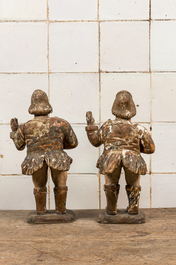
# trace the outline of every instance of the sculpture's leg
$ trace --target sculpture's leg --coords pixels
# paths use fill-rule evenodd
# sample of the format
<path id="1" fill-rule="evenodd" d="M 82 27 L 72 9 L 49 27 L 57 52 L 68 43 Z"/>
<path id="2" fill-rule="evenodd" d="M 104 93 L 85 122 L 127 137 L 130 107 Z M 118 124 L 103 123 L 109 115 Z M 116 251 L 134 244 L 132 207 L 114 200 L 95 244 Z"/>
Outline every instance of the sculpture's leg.
<path id="1" fill-rule="evenodd" d="M 36 204 L 36 210 L 38 215 L 44 214 L 46 211 L 46 200 L 47 190 L 46 186 L 47 180 L 47 171 L 48 165 L 47 167 L 46 162 L 44 162 L 43 165 L 43 167 L 37 171 L 33 173 L 32 177 L 35 188 L 34 189 L 34 193 Z"/>
<path id="2" fill-rule="evenodd" d="M 127 195 L 128 195 L 129 205 L 127 209 L 128 210 L 128 214 L 133 215 L 138 214 L 139 210 L 139 202 L 141 187 L 139 184 L 140 182 L 140 175 L 138 174 L 136 174 L 130 171 L 126 168 L 124 168 L 125 172 L 126 181 L 127 183 L 126 187 Z"/>
<path id="3" fill-rule="evenodd" d="M 114 169 L 113 173 L 105 175 L 105 182 L 104 189 L 106 196 L 107 201 L 107 205 L 106 210 L 107 214 L 112 215 L 118 214 L 117 213 L 117 202 L 120 186 L 118 183 L 120 178 L 121 168 L 121 167 Z"/>
<path id="4" fill-rule="evenodd" d="M 66 186 L 67 176 L 67 172 L 65 171 L 59 171 L 55 169 L 51 168 L 51 173 L 53 181 L 55 185 L 54 191 L 55 197 L 55 204 L 56 212 L 59 214 L 65 214 L 66 212 L 66 203 L 67 193 L 68 187 Z"/>

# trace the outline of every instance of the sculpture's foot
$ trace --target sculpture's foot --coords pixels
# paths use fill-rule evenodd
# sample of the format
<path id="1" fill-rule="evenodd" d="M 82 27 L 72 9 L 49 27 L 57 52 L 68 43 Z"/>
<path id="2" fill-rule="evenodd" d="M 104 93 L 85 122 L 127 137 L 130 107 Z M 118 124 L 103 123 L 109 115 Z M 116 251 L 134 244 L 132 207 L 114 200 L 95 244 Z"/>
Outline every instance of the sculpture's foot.
<path id="1" fill-rule="evenodd" d="M 53 210 L 48 210 L 45 214 L 39 215 L 38 215 L 36 211 L 31 212 L 28 216 L 27 218 L 27 222 L 29 223 L 38 224 L 46 224 L 63 223 L 71 222 L 75 221 L 75 216 L 74 212 L 70 210 L 66 210 L 66 212 L 65 214 L 61 214 L 57 213 Z"/>
<path id="2" fill-rule="evenodd" d="M 57 214 L 66 214 L 66 211 L 60 212 L 62 211 L 56 211 Z"/>
<path id="3" fill-rule="evenodd" d="M 137 215 L 139 212 L 139 207 L 137 206 L 132 206 L 134 207 L 129 208 L 131 207 L 127 207 L 128 214 L 131 215 Z"/>
<path id="4" fill-rule="evenodd" d="M 114 211 L 109 212 L 111 211 L 107 211 L 105 212 L 109 215 L 116 215 L 117 213 L 118 212 Z"/>
<path id="5" fill-rule="evenodd" d="M 139 213 L 134 215 L 135 214 L 131 215 L 127 213 L 129 212 L 125 209 L 121 210 L 117 210 L 117 211 L 116 215 L 108 215 L 106 211 L 102 211 L 99 215 L 98 221 L 99 223 L 108 224 L 136 224 L 145 223 L 145 214 L 140 210 L 139 209 Z"/>
<path id="6" fill-rule="evenodd" d="M 43 215 L 47 213 L 47 212 L 46 208 L 44 211 L 37 211 L 37 215 Z"/>
<path id="7" fill-rule="evenodd" d="M 107 210 L 107 206 L 105 209 L 105 212 L 109 215 L 116 215 L 117 213 L 117 209 L 116 211 L 112 211 L 111 209 L 111 211 Z"/>

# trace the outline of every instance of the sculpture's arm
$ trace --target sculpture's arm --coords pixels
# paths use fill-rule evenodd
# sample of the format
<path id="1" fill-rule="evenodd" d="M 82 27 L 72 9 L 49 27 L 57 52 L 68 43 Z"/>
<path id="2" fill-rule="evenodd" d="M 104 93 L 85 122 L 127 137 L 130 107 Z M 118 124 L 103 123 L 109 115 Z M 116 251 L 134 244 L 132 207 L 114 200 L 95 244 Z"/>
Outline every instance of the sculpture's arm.
<path id="1" fill-rule="evenodd" d="M 70 124 L 68 122 L 67 126 L 67 130 L 64 141 L 64 149 L 72 149 L 76 147 L 77 147 L 78 143 L 78 141 L 75 133 Z"/>
<path id="2" fill-rule="evenodd" d="M 140 137 L 140 150 L 142 153 L 151 154 L 155 152 L 155 145 L 152 138 L 150 134 L 147 130 L 147 129 L 139 125 L 138 126 Z"/>
<path id="3" fill-rule="evenodd" d="M 102 128 L 98 129 L 98 126 L 95 126 L 95 121 L 93 117 L 91 112 L 90 111 L 86 113 L 87 125 L 85 128 L 86 132 L 87 130 L 87 135 L 90 142 L 93 146 L 98 147 L 103 143 L 102 138 Z"/>
<path id="4" fill-rule="evenodd" d="M 10 137 L 13 141 L 15 145 L 18 150 L 23 150 L 25 147 L 25 141 L 23 133 L 23 130 L 24 124 L 23 124 L 19 126 L 18 124 L 18 120 L 15 118 L 13 119 L 11 119 L 10 126 L 11 126 L 12 132 L 10 133 Z"/>

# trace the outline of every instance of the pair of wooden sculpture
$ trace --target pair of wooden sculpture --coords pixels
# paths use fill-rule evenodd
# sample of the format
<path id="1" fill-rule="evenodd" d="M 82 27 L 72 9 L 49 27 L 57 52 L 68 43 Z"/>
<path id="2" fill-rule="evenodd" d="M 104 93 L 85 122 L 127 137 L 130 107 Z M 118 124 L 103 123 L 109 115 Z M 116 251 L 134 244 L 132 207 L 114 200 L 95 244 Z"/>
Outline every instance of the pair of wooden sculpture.
<path id="1" fill-rule="evenodd" d="M 126 91 L 120 91 L 116 96 L 111 112 L 115 115 L 115 120 L 108 119 L 99 129 L 95 122 L 91 112 L 87 112 L 86 116 L 87 120 L 86 132 L 89 140 L 96 148 L 104 143 L 104 150 L 97 163 L 100 173 L 105 175 L 105 183 L 104 188 L 107 200 L 106 215 L 113 216 L 117 215 L 117 202 L 120 186 L 118 183 L 120 178 L 121 170 L 123 168 L 125 173 L 126 183 L 126 188 L 129 204 L 127 211 L 128 215 L 137 215 L 139 212 L 139 198 L 141 189 L 140 184 L 140 175 L 145 175 L 147 170 L 145 162 L 139 152 L 150 154 L 155 151 L 155 147 L 149 132 L 143 127 L 137 124 L 131 123 L 131 118 L 136 115 L 136 109 L 131 94 Z M 35 90 L 31 98 L 31 105 L 29 108 L 29 113 L 34 115 L 34 119 L 18 126 L 18 120 L 15 118 L 11 120 L 11 127 L 12 131 L 10 135 L 17 149 L 22 151 L 27 144 L 27 155 L 22 164 L 22 173 L 26 175 L 32 175 L 34 186 L 34 193 L 36 204 L 37 215 L 44 215 L 46 212 L 46 203 L 47 187 L 46 189 L 48 167 L 50 168 L 52 179 L 54 183 L 55 205 L 55 211 L 58 215 L 62 215 L 66 214 L 66 198 L 68 189 L 66 185 L 68 171 L 73 160 L 62 150 L 75 148 L 78 144 L 76 136 L 70 124 L 66 121 L 60 118 L 47 116 L 52 112 L 52 108 L 48 100 L 46 93 L 41 90 Z"/>

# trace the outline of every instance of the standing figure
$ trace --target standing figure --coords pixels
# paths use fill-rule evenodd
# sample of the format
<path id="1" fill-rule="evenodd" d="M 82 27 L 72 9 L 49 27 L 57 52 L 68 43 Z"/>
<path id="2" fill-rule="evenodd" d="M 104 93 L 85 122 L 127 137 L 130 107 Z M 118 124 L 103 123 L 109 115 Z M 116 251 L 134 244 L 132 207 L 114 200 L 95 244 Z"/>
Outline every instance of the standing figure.
<path id="1" fill-rule="evenodd" d="M 76 136 L 70 124 L 66 121 L 60 118 L 54 117 L 49 117 L 48 114 L 52 112 L 52 108 L 48 100 L 46 93 L 39 89 L 34 91 L 31 98 L 31 104 L 29 108 L 29 113 L 34 115 L 34 118 L 23 124 L 19 125 L 17 118 L 11 119 L 11 127 L 12 131 L 10 135 L 11 139 L 13 139 L 15 145 L 18 150 L 23 150 L 27 145 L 27 155 L 21 166 L 22 166 L 22 173 L 26 175 L 32 175 L 32 179 L 34 184 L 34 195 L 35 197 L 37 214 L 42 216 L 46 211 L 46 203 L 47 187 L 46 189 L 48 167 L 50 167 L 52 179 L 54 183 L 55 205 L 56 213 L 61 214 L 66 214 L 66 203 L 67 191 L 68 189 L 66 185 L 67 175 L 67 171 L 69 170 L 72 159 L 62 149 L 71 149 L 76 147 L 78 143 Z"/>
<path id="2" fill-rule="evenodd" d="M 91 112 L 87 112 L 87 125 L 86 129 L 88 138 L 90 142 L 93 146 L 98 147 L 102 144 L 104 144 L 104 151 L 97 161 L 97 167 L 99 168 L 100 174 L 104 174 L 105 180 L 104 190 L 106 195 L 107 202 L 106 213 L 109 215 L 117 215 L 117 201 L 120 187 L 119 182 L 122 167 L 124 169 L 126 182 L 127 183 L 126 188 L 129 204 L 127 210 L 129 215 L 134 215 L 138 214 L 139 208 L 139 198 L 141 189 L 140 182 L 140 175 L 145 175 L 147 170 L 145 162 L 139 152 L 150 154 L 155 151 L 155 146 L 149 132 L 142 126 L 131 123 L 131 118 L 136 115 L 136 108 L 130 93 L 126 91 L 120 91 L 116 96 L 112 109 L 112 114 L 115 115 L 115 120 L 108 119 L 99 129 L 95 125 L 94 119 Z"/>

